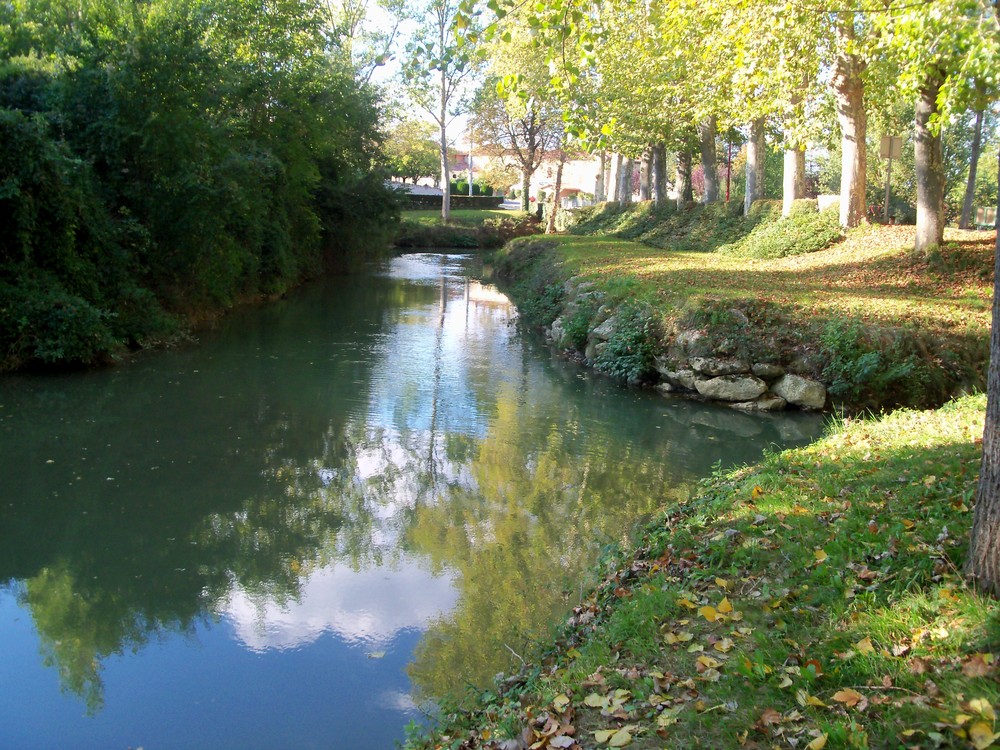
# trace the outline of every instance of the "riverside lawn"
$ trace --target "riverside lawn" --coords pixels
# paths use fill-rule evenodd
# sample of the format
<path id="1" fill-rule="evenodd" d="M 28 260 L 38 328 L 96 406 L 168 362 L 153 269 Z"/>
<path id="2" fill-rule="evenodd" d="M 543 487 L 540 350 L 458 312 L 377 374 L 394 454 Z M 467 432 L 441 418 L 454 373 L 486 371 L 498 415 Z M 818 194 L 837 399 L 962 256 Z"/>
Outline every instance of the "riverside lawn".
<path id="1" fill-rule="evenodd" d="M 692 500 L 670 508 L 644 529 L 631 546 L 610 553 L 597 571 L 599 583 L 576 608 L 556 639 L 538 648 L 534 659 L 515 675 L 499 679 L 494 688 L 443 707 L 434 734 L 409 738 L 407 748 L 809 748 L 988 748 L 995 743 L 1000 637 L 998 605 L 967 588 L 959 572 L 966 549 L 981 443 L 985 396 L 968 396 L 931 411 L 900 410 L 882 418 L 834 421 L 827 437 L 807 447 L 766 456 L 757 466 L 719 473 L 703 482 Z"/>

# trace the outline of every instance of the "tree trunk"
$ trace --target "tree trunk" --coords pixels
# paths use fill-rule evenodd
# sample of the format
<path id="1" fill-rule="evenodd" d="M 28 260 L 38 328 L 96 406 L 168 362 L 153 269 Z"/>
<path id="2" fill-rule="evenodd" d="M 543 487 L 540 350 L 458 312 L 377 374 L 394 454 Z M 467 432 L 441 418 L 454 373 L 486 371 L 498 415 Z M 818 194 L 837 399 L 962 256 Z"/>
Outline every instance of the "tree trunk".
<path id="1" fill-rule="evenodd" d="M 526 212 L 530 211 L 530 201 L 529 199 L 530 183 L 533 172 L 527 168 L 522 168 L 522 189 L 520 202 L 522 211 Z"/>
<path id="2" fill-rule="evenodd" d="M 650 200 L 651 194 L 651 174 L 652 170 L 651 166 L 652 156 L 651 146 L 643 154 L 641 158 L 640 167 L 639 201 L 646 201 Z"/>
<path id="3" fill-rule="evenodd" d="M 987 387 L 988 397 L 983 439 L 983 450 L 969 550 L 964 571 L 980 589 L 996 597 L 1000 596 L 1000 198 L 998 198 L 997 237 L 995 244 L 994 281 L 990 358 Z M 998 156 L 998 178 L 1000 178 L 1000 156 Z"/>
<path id="4" fill-rule="evenodd" d="M 687 150 L 677 152 L 677 206 L 679 210 L 693 201 L 693 189 L 691 176 L 692 170 L 692 156 L 691 152 Z"/>
<path id="5" fill-rule="evenodd" d="M 439 120 L 440 127 L 439 140 L 442 185 L 442 200 L 441 215 L 444 222 L 450 221 L 450 204 L 451 190 L 446 128 L 447 118 L 447 100 L 446 96 L 447 84 L 446 72 L 441 70 Z"/>
<path id="6" fill-rule="evenodd" d="M 621 164 L 618 176 L 618 200 L 629 205 L 632 201 L 633 186 L 632 181 L 632 174 L 634 170 L 634 160 L 630 158 L 622 158 Z"/>
<path id="7" fill-rule="evenodd" d="M 606 201 L 605 182 L 606 163 L 607 159 L 606 152 L 602 150 L 599 154 L 599 167 L 597 176 L 595 182 L 595 189 L 594 198 L 595 204 Z"/>
<path id="8" fill-rule="evenodd" d="M 613 189 L 611 193 L 614 202 L 622 202 L 622 183 L 621 179 L 624 163 L 624 157 L 619 153 L 615 153 L 613 160 L 613 169 L 610 178 L 612 181 Z"/>
<path id="9" fill-rule="evenodd" d="M 864 102 L 864 88 L 861 76 L 866 64 L 856 55 L 840 54 L 835 61 L 833 83 L 837 111 L 842 137 L 842 167 L 840 205 L 840 224 L 846 228 L 857 226 L 866 218 L 866 114 Z M 853 38 L 853 27 L 843 26 L 838 30 L 842 37 Z"/>
<path id="10" fill-rule="evenodd" d="M 560 154 L 556 172 L 555 187 L 551 209 L 549 214 L 546 232 L 548 234 L 552 234 L 556 232 L 556 222 L 559 205 L 559 194 L 561 190 L 564 162 L 565 164 L 565 157 Z"/>
<path id="11" fill-rule="evenodd" d="M 784 156 L 783 187 L 783 207 L 782 214 L 784 218 L 789 216 L 794 201 L 805 197 L 805 150 L 801 148 L 785 149 Z"/>
<path id="12" fill-rule="evenodd" d="M 916 233 L 915 251 L 925 253 L 938 247 L 943 242 L 944 220 L 945 177 L 940 131 L 934 132 L 931 128 L 931 117 L 938 112 L 937 98 L 941 85 L 941 79 L 936 72 L 931 72 L 918 95 L 915 112 L 915 165 L 917 192 Z"/>
<path id="13" fill-rule="evenodd" d="M 746 186 L 744 200 L 744 215 L 748 214 L 753 202 L 763 197 L 765 158 L 765 122 L 763 118 L 757 118 L 751 123 L 750 134 L 747 144 L 746 173 Z"/>
<path id="14" fill-rule="evenodd" d="M 972 215 L 979 158 L 981 149 L 984 109 L 976 111 L 976 120 L 968 178 L 959 225 L 960 229 L 969 229 L 972 224 Z"/>
<path id="15" fill-rule="evenodd" d="M 719 201 L 719 180 L 717 164 L 716 142 L 717 132 L 717 117 L 713 115 L 702 122 L 699 126 L 700 145 L 702 166 L 703 166 L 705 191 L 703 199 L 704 204 Z"/>
<path id="16" fill-rule="evenodd" d="M 653 146 L 652 173 L 652 199 L 656 205 L 661 205 L 665 203 L 666 199 L 666 158 L 665 145 L 661 143 Z"/>

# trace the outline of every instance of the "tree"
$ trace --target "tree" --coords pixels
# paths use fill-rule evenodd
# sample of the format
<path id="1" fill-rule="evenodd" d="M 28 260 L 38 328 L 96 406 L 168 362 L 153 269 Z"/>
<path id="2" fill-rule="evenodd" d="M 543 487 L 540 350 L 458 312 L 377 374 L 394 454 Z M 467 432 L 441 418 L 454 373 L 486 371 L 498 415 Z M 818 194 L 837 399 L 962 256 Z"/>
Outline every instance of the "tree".
<path id="1" fill-rule="evenodd" d="M 426 177 L 433 177 L 438 169 L 438 147 L 434 141 L 434 126 L 430 123 L 417 120 L 405 120 L 396 124 L 390 131 L 386 143 L 385 150 L 387 167 L 391 175 L 414 181 Z"/>
<path id="2" fill-rule="evenodd" d="M 995 244 L 994 287 L 992 314 L 993 322 L 990 345 L 990 360 L 987 384 L 987 410 L 984 428 L 983 451 L 969 552 L 964 571 L 978 587 L 994 596 L 1000 596 L 1000 502 L 1000 323 L 1000 222 L 1000 194 L 998 194 L 997 235 Z M 991 34 L 994 41 L 1000 34 L 1000 3 L 993 0 Z M 998 64 L 995 57 L 982 59 L 988 64 Z M 998 153 L 997 173 L 1000 183 L 1000 153 Z"/>
<path id="3" fill-rule="evenodd" d="M 468 25 L 468 16 L 460 15 L 458 0 L 429 0 L 420 17 L 423 23 L 407 50 L 408 61 L 402 70 L 411 99 L 432 117 L 438 128 L 438 141 L 442 196 L 441 218 L 446 221 L 450 218 L 451 176 L 448 151 L 449 145 L 448 128 L 464 108 L 462 98 L 467 80 L 475 68 L 471 44 L 477 37 Z"/>

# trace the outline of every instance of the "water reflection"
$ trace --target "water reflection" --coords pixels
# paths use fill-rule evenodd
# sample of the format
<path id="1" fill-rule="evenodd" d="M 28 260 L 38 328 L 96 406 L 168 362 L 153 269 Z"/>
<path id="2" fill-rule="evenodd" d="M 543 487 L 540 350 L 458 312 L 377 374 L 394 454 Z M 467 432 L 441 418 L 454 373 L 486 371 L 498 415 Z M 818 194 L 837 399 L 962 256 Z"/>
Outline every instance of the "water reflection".
<path id="1" fill-rule="evenodd" d="M 222 678 L 232 710 L 254 711 L 261 681 L 273 682 L 275 668 L 306 676 L 315 665 L 328 664 L 327 678 L 310 688 L 316 699 L 345 705 L 344 714 L 272 708 L 272 734 L 256 726 L 239 731 L 210 713 L 202 721 L 225 723 L 229 744 L 267 747 L 262 738 L 283 730 L 311 747 L 321 736 L 349 736 L 343 722 L 378 716 L 351 746 L 385 747 L 413 713 L 413 686 L 420 700 L 490 679 L 527 641 L 540 637 L 580 594 L 579 580 L 606 542 L 623 539 L 639 518 L 685 491 L 715 463 L 753 460 L 765 446 L 807 439 L 820 427 L 816 419 L 752 417 L 625 390 L 559 361 L 517 331 L 514 311 L 495 289 L 471 279 L 469 257 L 426 254 L 401 257 L 367 278 L 314 286 L 292 300 L 232 318 L 195 348 L 150 356 L 119 370 L 39 379 L 7 378 L 0 390 L 0 579 L 9 581 L 0 610 L 0 643 L 14 649 L 17 617 L 30 616 L 43 666 L 56 670 L 63 690 L 84 700 L 93 717 L 86 721 L 42 688 L 19 699 L 47 707 L 49 724 L 78 747 L 107 745 L 127 711 L 165 704 L 181 689 L 216 704 Z M 0 744 L 33 730 L 11 702 L 0 702 Z M 178 728 L 146 718 L 146 744 L 163 744 Z M 115 678 L 129 669 L 145 692 L 116 689 Z M 219 677 L 191 671 L 194 663 L 212 663 Z M 194 729 L 178 742 L 190 747 L 202 745 Z M 155 657 L 160 646 L 171 651 L 170 660 Z M 354 675 L 372 673 L 359 688 Z M 400 670 L 409 661 L 410 687 Z M 165 673 L 173 682 L 156 692 Z M 237 657 L 234 647 L 259 659 Z"/>

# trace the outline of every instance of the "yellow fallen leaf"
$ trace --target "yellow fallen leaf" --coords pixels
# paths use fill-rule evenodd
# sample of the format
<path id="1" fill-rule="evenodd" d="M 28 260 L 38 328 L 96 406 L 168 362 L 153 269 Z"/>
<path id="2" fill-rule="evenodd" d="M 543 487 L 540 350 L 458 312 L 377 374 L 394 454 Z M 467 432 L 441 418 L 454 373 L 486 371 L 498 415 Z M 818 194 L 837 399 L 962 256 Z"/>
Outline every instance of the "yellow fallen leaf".
<path id="1" fill-rule="evenodd" d="M 608 730 L 599 730 L 594 732 L 595 740 L 599 743 L 607 743 L 617 730 L 613 729 Z"/>
<path id="2" fill-rule="evenodd" d="M 627 728 L 622 728 L 613 734 L 608 741 L 609 747 L 624 747 L 631 743 L 633 738 Z"/>
<path id="3" fill-rule="evenodd" d="M 707 655 L 703 655 L 697 658 L 697 662 L 706 668 L 716 668 L 722 665 L 722 662 L 713 658 L 713 657 Z"/>
<path id="4" fill-rule="evenodd" d="M 828 735 L 824 733 L 814 739 L 806 745 L 806 750 L 822 750 L 826 746 Z"/>
<path id="5" fill-rule="evenodd" d="M 985 750 L 985 748 L 990 747 L 1000 735 L 994 733 L 991 726 L 987 722 L 979 721 L 971 725 L 968 730 L 969 738 L 976 750 Z"/>
<path id="6" fill-rule="evenodd" d="M 853 645 L 861 654 L 873 653 L 875 649 L 870 637 L 866 637 Z"/>
<path id="7" fill-rule="evenodd" d="M 728 580 L 720 578 L 716 577 L 715 580 L 715 584 L 724 590 L 728 590 L 729 585 L 730 585 Z"/>
<path id="8" fill-rule="evenodd" d="M 569 697 L 564 694 L 559 694 L 553 699 L 552 704 L 558 711 L 561 711 L 569 705 L 570 701 Z"/>
<path id="9" fill-rule="evenodd" d="M 694 643 L 688 647 L 687 652 L 690 653 L 695 653 L 704 651 L 704 645 L 699 643 Z"/>
<path id="10" fill-rule="evenodd" d="M 731 639 L 727 638 L 723 638 L 713 644 L 713 648 L 717 651 L 721 653 L 726 653 L 732 649 L 735 644 Z"/>
<path id="11" fill-rule="evenodd" d="M 993 706 L 988 700 L 981 698 L 977 698 L 969 701 L 968 705 L 970 710 L 979 714 L 990 721 L 995 721 L 996 715 Z"/>
<path id="12" fill-rule="evenodd" d="M 827 553 L 824 550 L 820 549 L 814 551 L 814 555 L 816 563 L 818 564 L 822 563 L 828 559 Z"/>
<path id="13" fill-rule="evenodd" d="M 780 688 L 785 688 L 791 686 L 793 683 L 792 679 L 786 674 L 782 678 L 778 686 Z"/>
<path id="14" fill-rule="evenodd" d="M 678 723 L 678 718 L 671 713 L 664 711 L 657 716 L 657 727 L 662 728 Z"/>
<path id="15" fill-rule="evenodd" d="M 972 719 L 973 717 L 967 714 L 960 714 L 955 715 L 955 724 L 961 726 Z"/>
<path id="16" fill-rule="evenodd" d="M 703 606 L 698 609 L 698 614 L 709 622 L 714 622 L 720 617 L 718 612 L 713 606 Z"/>
<path id="17" fill-rule="evenodd" d="M 584 698 L 585 705 L 596 708 L 606 706 L 611 700 L 605 696 L 600 695 L 596 693 L 591 693 Z"/>
<path id="18" fill-rule="evenodd" d="M 852 707 L 863 699 L 863 695 L 851 688 L 847 688 L 838 691 L 832 696 L 834 700 L 843 703 L 849 707 Z"/>
<path id="19" fill-rule="evenodd" d="M 751 498 L 756 499 L 764 494 L 764 489 L 759 485 L 755 485 L 751 493 Z"/>
<path id="20" fill-rule="evenodd" d="M 698 606 L 686 598 L 682 598 L 677 600 L 677 604 L 686 608 L 691 609 L 696 609 Z"/>
<path id="21" fill-rule="evenodd" d="M 733 612 L 733 607 L 728 597 L 724 597 L 720 602 L 717 609 L 719 613 L 726 614 Z"/>

